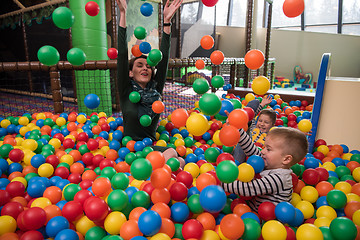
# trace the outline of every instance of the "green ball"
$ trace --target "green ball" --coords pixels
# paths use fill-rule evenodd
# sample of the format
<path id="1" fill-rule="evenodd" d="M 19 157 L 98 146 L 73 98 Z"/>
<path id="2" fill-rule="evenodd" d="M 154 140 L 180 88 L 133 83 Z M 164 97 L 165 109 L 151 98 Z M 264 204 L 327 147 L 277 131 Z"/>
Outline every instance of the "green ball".
<path id="1" fill-rule="evenodd" d="M 149 57 L 147 59 L 147 64 L 152 67 L 155 67 L 158 63 L 159 62 L 155 62 L 151 61 Z"/>
<path id="2" fill-rule="evenodd" d="M 148 160 L 144 158 L 139 158 L 141 159 L 137 159 L 131 164 L 130 171 L 133 177 L 138 180 L 144 180 L 148 179 L 151 175 L 152 171 L 152 166 L 149 160 Z"/>
<path id="3" fill-rule="evenodd" d="M 239 170 L 237 166 L 234 162 L 229 160 L 226 160 L 219 163 L 216 168 L 216 174 L 220 181 L 225 183 L 229 183 L 233 182 L 237 179 L 239 172 Z"/>
<path id="4" fill-rule="evenodd" d="M 143 207 L 147 209 L 149 208 L 150 204 L 150 197 L 148 193 L 144 191 L 138 191 L 134 193 L 131 198 L 131 203 L 134 208 L 137 207 Z"/>
<path id="5" fill-rule="evenodd" d="M 91 122 L 96 124 L 99 120 L 99 117 L 96 115 L 94 115 L 90 117 L 90 120 Z"/>
<path id="6" fill-rule="evenodd" d="M 125 240 L 123 238 L 118 235 L 107 235 L 100 240 Z"/>
<path id="7" fill-rule="evenodd" d="M 149 153 L 154 151 L 153 148 L 152 148 L 148 146 L 146 147 L 142 150 L 143 154 L 143 157 L 146 157 Z"/>
<path id="8" fill-rule="evenodd" d="M 46 118 L 44 121 L 44 125 L 49 125 L 47 126 L 53 127 L 55 125 L 55 121 L 54 123 L 53 119 L 49 118 Z"/>
<path id="9" fill-rule="evenodd" d="M 176 158 L 172 157 L 173 158 L 169 158 L 166 163 L 169 167 L 170 166 L 172 172 L 174 172 L 179 169 L 180 165 L 180 161 Z"/>
<path id="10" fill-rule="evenodd" d="M 299 177 L 300 175 L 301 177 L 302 171 L 301 173 L 301 168 L 299 164 L 296 164 L 292 166 L 291 165 L 291 169 L 294 173 L 295 174 Z"/>
<path id="11" fill-rule="evenodd" d="M 129 136 L 124 136 L 122 140 L 122 145 L 125 146 L 126 146 L 127 143 L 133 139 Z"/>
<path id="12" fill-rule="evenodd" d="M 148 115 L 144 115 L 140 117 L 140 124 L 145 127 L 147 127 L 151 125 L 152 121 L 151 117 Z"/>
<path id="13" fill-rule="evenodd" d="M 245 228 L 242 238 L 244 240 L 258 240 L 261 234 L 261 227 L 259 223 L 255 220 L 251 218 L 245 218 L 243 220 Z"/>
<path id="14" fill-rule="evenodd" d="M 350 159 L 350 161 L 355 161 L 359 163 L 360 163 L 360 154 L 353 154 Z"/>
<path id="15" fill-rule="evenodd" d="M 125 158 L 125 162 L 130 165 L 137 159 L 138 159 L 137 155 L 135 154 L 137 153 L 131 152 L 127 154 L 126 154 Z"/>
<path id="16" fill-rule="evenodd" d="M 343 176 L 347 175 L 351 175 L 351 172 L 349 168 L 345 166 L 338 166 L 337 168 L 336 166 L 335 172 L 338 176 L 339 179 L 340 177 L 340 180 Z"/>
<path id="17" fill-rule="evenodd" d="M 96 167 L 93 171 L 97 174 L 95 175 L 100 175 L 101 174 L 101 170 L 100 167 Z"/>
<path id="18" fill-rule="evenodd" d="M 138 151 L 135 153 L 137 158 L 143 158 L 144 157 L 142 151 Z"/>
<path id="19" fill-rule="evenodd" d="M 219 150 L 213 147 L 209 147 L 211 148 L 206 149 L 204 153 L 205 158 L 208 162 L 213 163 L 215 163 L 217 158 L 220 154 Z"/>
<path id="20" fill-rule="evenodd" d="M 234 109 L 241 109 L 242 107 L 242 105 L 239 99 L 235 98 L 230 98 L 232 99 L 228 99 L 230 100 L 234 107 Z"/>
<path id="21" fill-rule="evenodd" d="M 129 198 L 126 192 L 120 189 L 115 189 L 108 195 L 107 202 L 111 210 L 116 211 L 121 211 L 126 208 L 129 202 Z"/>
<path id="22" fill-rule="evenodd" d="M 118 189 L 125 190 L 129 185 L 129 177 L 124 173 L 120 172 L 116 174 L 111 178 L 111 184 L 114 189 Z"/>
<path id="23" fill-rule="evenodd" d="M 148 58 L 151 62 L 155 63 L 159 63 L 162 60 L 163 56 L 161 51 L 158 49 L 153 49 L 149 52 L 148 56 L 147 60 Z"/>
<path id="24" fill-rule="evenodd" d="M 41 136 L 41 131 L 37 129 L 35 129 L 31 131 L 31 134 L 34 134 L 39 136 L 40 138 Z M 44 122 L 45 124 L 45 121 Z"/>
<path id="25" fill-rule="evenodd" d="M 63 194 L 66 201 L 73 201 L 74 199 L 75 194 L 81 190 L 81 187 L 79 185 L 75 184 L 70 184 L 66 186 L 63 191 Z"/>
<path id="26" fill-rule="evenodd" d="M 104 238 L 107 234 L 105 230 L 102 228 L 98 226 L 95 226 L 91 228 L 86 232 L 85 237 L 86 240 L 96 240 Z"/>
<path id="27" fill-rule="evenodd" d="M 42 155 L 46 158 L 49 156 L 54 154 L 55 153 L 49 150 L 44 150 L 42 149 L 41 155 Z"/>
<path id="28" fill-rule="evenodd" d="M 29 137 L 26 139 L 32 139 L 36 141 L 40 139 L 40 136 L 39 135 L 30 133 Z"/>
<path id="29" fill-rule="evenodd" d="M 233 152 L 234 147 L 231 147 L 223 145 L 222 149 L 224 152 L 231 153 Z"/>
<path id="30" fill-rule="evenodd" d="M 156 131 L 159 133 L 162 133 L 163 131 L 167 131 L 166 130 L 165 126 L 159 125 Z"/>
<path id="31" fill-rule="evenodd" d="M 194 214 L 199 214 L 203 212 L 204 212 L 204 210 L 200 203 L 200 194 L 192 194 L 188 199 L 187 204 L 189 208 L 190 211 Z"/>
<path id="32" fill-rule="evenodd" d="M 112 179 L 112 177 L 116 174 L 116 170 L 112 167 L 108 166 L 110 167 L 106 167 L 102 169 L 101 174 L 101 175 L 106 177 L 110 179 Z"/>
<path id="33" fill-rule="evenodd" d="M 284 116 L 280 118 L 283 122 L 285 124 L 289 123 L 288 122 L 288 118 Z"/>
<path id="34" fill-rule="evenodd" d="M 65 7 L 59 7 L 55 9 L 52 14 L 52 19 L 54 23 L 58 28 L 65 29 L 71 28 L 74 22 L 75 18 L 72 12 L 69 8 Z"/>
<path id="35" fill-rule="evenodd" d="M 213 143 L 214 145 L 214 141 L 211 139 L 209 140 L 205 143 L 211 146 Z"/>
<path id="36" fill-rule="evenodd" d="M 349 174 L 350 175 L 347 174 L 345 175 L 343 175 L 340 179 L 340 181 L 345 181 L 349 180 L 356 181 L 353 176 Z"/>
<path id="37" fill-rule="evenodd" d="M 84 63 L 86 60 L 86 55 L 82 49 L 78 48 L 71 48 L 67 53 L 67 60 L 73 65 L 78 66 L 84 64 Z"/>
<path id="38" fill-rule="evenodd" d="M 206 93 L 200 98 L 199 102 L 199 106 L 202 112 L 206 115 L 211 116 L 215 115 L 220 111 L 222 104 L 220 98 L 214 93 Z"/>
<path id="39" fill-rule="evenodd" d="M 194 143 L 194 139 L 191 137 L 186 137 L 184 140 L 185 146 L 187 147 L 191 147 Z"/>
<path id="40" fill-rule="evenodd" d="M 134 91 L 130 93 L 129 96 L 129 100 L 133 103 L 138 103 L 140 101 L 141 97 L 140 93 L 136 91 Z"/>
<path id="41" fill-rule="evenodd" d="M 207 92 L 208 91 L 210 87 L 208 81 L 206 79 L 202 78 L 199 78 L 195 80 L 192 86 L 194 91 L 199 94 L 203 94 Z"/>
<path id="42" fill-rule="evenodd" d="M 86 153 L 90 152 L 90 151 L 87 146 L 88 145 L 84 144 L 80 146 L 78 150 L 81 154 L 82 155 L 84 155 Z"/>
<path id="43" fill-rule="evenodd" d="M 173 224 L 175 225 L 175 233 L 173 237 L 174 238 L 178 238 L 182 240 L 184 240 L 184 238 L 182 234 L 182 230 L 183 224 L 177 223 Z"/>
<path id="44" fill-rule="evenodd" d="M 29 182 L 31 178 L 36 177 L 40 176 L 39 175 L 33 172 L 26 174 L 25 177 L 24 177 L 27 182 Z"/>
<path id="45" fill-rule="evenodd" d="M 335 188 L 336 182 L 337 184 L 340 180 L 336 177 L 332 176 L 330 177 L 329 177 L 327 181 L 333 185 Z"/>
<path id="46" fill-rule="evenodd" d="M 15 148 L 11 145 L 9 144 L 5 144 L 1 146 L 0 149 L 0 155 L 1 157 L 6 159 L 7 157 L 8 159 L 9 152 Z"/>
<path id="47" fill-rule="evenodd" d="M 56 168 L 61 167 L 66 167 L 69 171 L 70 169 L 70 165 L 68 163 L 64 162 L 60 163 L 59 163 Z"/>
<path id="48" fill-rule="evenodd" d="M 339 190 L 335 189 L 330 191 L 329 191 L 327 195 L 326 196 L 327 203 L 333 208 L 336 209 L 340 209 L 344 207 L 347 203 L 347 197 L 345 193 Z"/>
<path id="49" fill-rule="evenodd" d="M 231 198 L 227 198 L 227 199 L 226 203 L 224 207 L 221 211 L 223 213 L 226 215 L 226 214 L 230 214 L 233 213 L 231 209 L 231 204 L 233 200 Z"/>
<path id="50" fill-rule="evenodd" d="M 219 88 L 223 87 L 224 83 L 224 78 L 222 76 L 218 75 L 214 76 L 211 80 L 211 85 L 215 88 Z"/>
<path id="51" fill-rule="evenodd" d="M 357 234 L 357 230 L 356 226 L 353 221 L 345 217 L 339 217 L 332 220 L 329 227 L 330 229 L 331 235 L 336 239 L 348 240 L 352 240 L 356 238 Z"/>
<path id="52" fill-rule="evenodd" d="M 169 142 L 170 138 L 168 134 L 163 133 L 163 134 L 160 135 L 159 140 L 164 140 L 165 142 Z"/>
<path id="53" fill-rule="evenodd" d="M 146 38 L 147 34 L 147 32 L 145 28 L 140 26 L 139 26 L 137 27 L 136 27 L 134 31 L 134 35 L 137 39 L 142 40 Z"/>
<path id="54" fill-rule="evenodd" d="M 331 235 L 330 228 L 326 226 L 321 226 L 323 227 L 319 227 L 319 228 L 321 231 L 323 235 L 324 240 L 334 240 L 333 236 Z"/>
<path id="55" fill-rule="evenodd" d="M 50 66 L 57 64 L 60 59 L 60 55 L 56 48 L 53 47 L 48 45 L 45 45 L 38 50 L 37 56 L 40 62 L 45 65 Z"/>

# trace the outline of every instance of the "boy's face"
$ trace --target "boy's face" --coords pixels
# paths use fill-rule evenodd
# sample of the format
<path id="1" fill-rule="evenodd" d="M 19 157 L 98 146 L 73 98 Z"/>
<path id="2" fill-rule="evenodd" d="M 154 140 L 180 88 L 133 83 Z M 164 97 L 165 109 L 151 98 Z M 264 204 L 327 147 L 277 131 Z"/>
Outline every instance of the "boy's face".
<path id="1" fill-rule="evenodd" d="M 283 150 L 285 146 L 286 143 L 281 139 L 277 137 L 273 137 L 268 135 L 265 140 L 265 146 L 261 152 L 265 163 L 265 169 L 269 169 L 284 168 L 284 164 L 287 163 L 288 157 L 291 155 L 288 155 L 284 154 Z"/>
<path id="2" fill-rule="evenodd" d="M 261 132 L 265 132 L 265 133 L 269 132 L 269 131 L 273 126 L 272 120 L 271 119 L 268 115 L 264 114 L 261 114 L 258 118 L 256 126 Z"/>
<path id="3" fill-rule="evenodd" d="M 144 86 L 150 81 L 152 73 L 152 71 L 151 67 L 147 64 L 147 60 L 144 58 L 140 58 L 135 60 L 133 67 L 131 71 L 129 71 L 129 76 L 133 78 L 139 85 Z"/>

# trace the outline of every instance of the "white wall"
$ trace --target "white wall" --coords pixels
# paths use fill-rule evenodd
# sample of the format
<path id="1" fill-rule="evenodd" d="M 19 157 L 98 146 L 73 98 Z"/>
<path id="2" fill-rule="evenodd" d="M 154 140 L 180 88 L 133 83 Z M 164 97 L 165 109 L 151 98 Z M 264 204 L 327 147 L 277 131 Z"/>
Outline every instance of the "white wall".
<path id="1" fill-rule="evenodd" d="M 337 34 L 329 34 L 298 31 L 278 30 L 272 30 L 271 34 L 270 57 L 276 58 L 275 71 L 275 76 L 282 76 L 293 79 L 293 70 L 296 65 L 301 65 L 304 73 L 312 72 L 316 82 L 319 69 L 322 54 L 328 52 L 332 54 L 330 67 L 331 71 L 331 76 L 344 77 L 351 77 L 360 78 L 360 36 L 356 36 Z M 217 27 L 216 31 L 220 33 L 219 50 L 223 51 L 226 57 L 244 57 L 245 51 L 245 29 L 233 27 Z M 265 43 L 266 29 L 260 28 L 256 35 L 256 41 L 253 42 L 253 48 L 257 48 L 264 51 Z"/>

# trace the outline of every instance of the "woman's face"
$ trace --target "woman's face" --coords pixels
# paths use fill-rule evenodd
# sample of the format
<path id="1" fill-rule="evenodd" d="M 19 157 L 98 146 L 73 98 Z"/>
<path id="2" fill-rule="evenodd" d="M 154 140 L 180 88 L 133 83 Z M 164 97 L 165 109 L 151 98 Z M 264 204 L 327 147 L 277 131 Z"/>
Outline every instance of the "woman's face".
<path id="1" fill-rule="evenodd" d="M 151 80 L 152 73 L 152 69 L 151 68 L 147 63 L 146 59 L 144 58 L 140 58 L 135 60 L 133 67 L 131 71 L 129 71 L 129 77 L 133 78 L 141 87 L 145 88 L 147 83 Z"/>

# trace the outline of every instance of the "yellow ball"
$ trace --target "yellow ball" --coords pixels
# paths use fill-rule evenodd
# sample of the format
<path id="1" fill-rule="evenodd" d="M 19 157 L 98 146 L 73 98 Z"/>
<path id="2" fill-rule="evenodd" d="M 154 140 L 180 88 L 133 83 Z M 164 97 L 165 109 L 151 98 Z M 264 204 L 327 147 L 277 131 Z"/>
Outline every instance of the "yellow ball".
<path id="1" fill-rule="evenodd" d="M 355 201 L 360 202 L 360 196 L 354 193 L 350 193 L 346 194 L 347 198 L 347 202 Z"/>
<path id="2" fill-rule="evenodd" d="M 355 211 L 352 217 L 353 222 L 357 225 L 360 226 L 360 209 L 356 211 Z"/>
<path id="3" fill-rule="evenodd" d="M 199 101 L 196 101 L 194 104 L 195 108 L 199 108 Z"/>
<path id="4" fill-rule="evenodd" d="M 312 124 L 310 120 L 306 119 L 301 120 L 298 124 L 298 129 L 303 132 L 305 133 L 310 132 L 312 128 Z"/>
<path id="5" fill-rule="evenodd" d="M 100 149 L 106 154 L 106 152 L 110 150 L 110 147 L 108 146 L 104 146 Z"/>
<path id="6" fill-rule="evenodd" d="M 141 180 L 139 180 L 135 179 L 131 181 L 130 186 L 137 187 L 135 188 L 140 189 L 141 188 L 141 184 L 145 181 Z"/>
<path id="7" fill-rule="evenodd" d="M 107 215 L 104 222 L 104 227 L 107 232 L 112 235 L 117 235 L 120 233 L 120 229 L 123 224 L 127 221 L 126 217 L 122 212 L 116 211 L 114 211 Z"/>
<path id="8" fill-rule="evenodd" d="M 351 184 L 347 183 L 349 182 L 339 181 L 341 182 L 336 183 L 334 188 L 343 192 L 346 194 L 351 193 L 352 188 Z"/>
<path id="9" fill-rule="evenodd" d="M 158 233 L 156 234 L 151 237 L 150 236 L 150 240 L 171 240 L 171 239 L 167 234 L 163 233 Z"/>
<path id="10" fill-rule="evenodd" d="M 316 218 L 315 222 L 314 220 L 314 225 L 318 227 L 324 227 L 322 226 L 328 227 L 330 226 L 331 220 L 331 219 L 324 217 L 318 217 L 320 218 Z"/>
<path id="11" fill-rule="evenodd" d="M 352 173 L 352 175 L 356 181 L 356 182 L 360 182 L 360 167 L 358 167 L 354 169 Z"/>
<path id="12" fill-rule="evenodd" d="M 323 235 L 320 229 L 313 224 L 307 223 L 302 225 L 297 229 L 296 234 L 296 239 L 299 240 L 314 240 L 323 239 Z"/>
<path id="13" fill-rule="evenodd" d="M 177 147 L 186 145 L 185 144 L 185 143 L 183 139 L 179 139 L 175 140 L 174 145 Z"/>
<path id="14" fill-rule="evenodd" d="M 287 236 L 287 234 L 285 226 L 283 224 L 276 220 L 270 220 L 266 222 L 265 222 L 262 228 L 261 232 L 264 240 L 285 240 Z"/>
<path id="15" fill-rule="evenodd" d="M 54 171 L 54 167 L 51 164 L 47 163 L 43 163 L 45 164 L 41 164 L 38 169 L 38 173 L 40 177 L 47 177 L 47 178 L 53 175 Z"/>
<path id="16" fill-rule="evenodd" d="M 200 136 L 204 134 L 209 128 L 208 123 L 208 121 L 204 115 L 196 113 L 189 116 L 186 122 L 186 127 L 189 132 L 195 136 Z"/>
<path id="17" fill-rule="evenodd" d="M 18 121 L 19 124 L 24 126 L 28 125 L 30 121 L 29 120 L 27 117 L 20 117 Z"/>
<path id="18" fill-rule="evenodd" d="M 0 125 L 1 127 L 6 129 L 11 123 L 10 120 L 6 119 L 3 119 L 0 123 Z"/>
<path id="19" fill-rule="evenodd" d="M 281 98 L 280 95 L 276 94 L 275 96 L 274 94 L 274 99 L 276 100 Z"/>
<path id="20" fill-rule="evenodd" d="M 173 137 L 177 138 L 178 139 L 183 139 L 182 135 L 178 133 L 176 133 L 176 135 L 175 133 Z"/>
<path id="21" fill-rule="evenodd" d="M 88 218 L 87 216 L 83 216 L 77 221 L 75 225 L 76 231 L 80 232 L 83 236 L 85 236 L 87 232 L 90 228 L 94 227 L 97 225 L 94 222 L 89 219 Z"/>
<path id="22" fill-rule="evenodd" d="M 20 128 L 19 132 L 22 136 L 26 136 L 25 135 L 29 130 L 30 132 L 30 128 L 28 126 L 24 126 Z"/>
<path id="23" fill-rule="evenodd" d="M 238 166 L 239 172 L 238 177 L 238 181 L 239 180 L 243 182 L 247 182 L 251 181 L 254 177 L 255 175 L 255 171 L 253 167 L 249 164 L 245 163 L 243 163 Z"/>
<path id="24" fill-rule="evenodd" d="M 205 230 L 203 233 L 202 238 L 201 236 L 200 240 L 220 240 L 220 237 L 219 236 L 215 231 L 211 230 Z"/>
<path id="25" fill-rule="evenodd" d="M 58 117 L 55 122 L 58 126 L 62 126 L 66 124 L 66 119 L 62 117 Z"/>
<path id="26" fill-rule="evenodd" d="M 81 123 L 85 123 L 86 121 L 87 120 L 85 115 L 81 114 L 79 115 L 78 115 L 76 119 L 77 121 L 77 122 Z"/>
<path id="27" fill-rule="evenodd" d="M 321 166 L 324 168 L 329 171 L 335 171 L 336 167 L 336 165 L 334 163 L 330 162 L 326 162 Z"/>
<path id="28" fill-rule="evenodd" d="M 223 145 L 220 140 L 219 136 L 220 132 L 220 130 L 219 130 L 215 131 L 215 133 L 213 134 L 213 138 L 212 139 L 216 145 L 221 146 Z"/>
<path id="29" fill-rule="evenodd" d="M 306 201 L 302 200 L 304 201 L 300 201 L 295 207 L 299 209 L 303 214 L 304 215 L 304 219 L 308 219 L 312 217 L 314 214 L 314 207 L 310 202 Z"/>
<path id="30" fill-rule="evenodd" d="M 306 201 L 309 201 L 311 203 L 315 203 L 319 196 L 318 192 L 315 187 L 311 186 L 305 186 L 301 189 L 300 194 L 301 198 Z"/>
<path id="31" fill-rule="evenodd" d="M 114 117 L 110 117 L 107 119 L 107 123 L 109 123 L 116 120 L 115 119 Z"/>
<path id="32" fill-rule="evenodd" d="M 31 158 L 35 155 L 37 155 L 34 152 L 29 149 L 24 149 L 24 154 L 23 163 L 28 166 L 31 165 Z"/>
<path id="33" fill-rule="evenodd" d="M 270 82 L 266 77 L 262 76 L 257 76 L 259 77 L 254 78 L 252 82 L 251 87 L 254 93 L 258 95 L 264 95 L 270 88 Z"/>
<path id="34" fill-rule="evenodd" d="M 156 142 L 156 146 L 159 146 L 166 147 L 167 145 L 166 141 L 162 140 L 159 140 Z"/>
<path id="35" fill-rule="evenodd" d="M 337 213 L 336 212 L 332 207 L 328 206 L 324 205 L 326 206 L 322 206 L 317 209 L 316 213 L 316 217 L 318 218 L 323 217 L 327 218 L 331 220 L 335 219 L 337 217 Z"/>
<path id="36" fill-rule="evenodd" d="M 245 101 L 248 102 L 249 102 L 255 99 L 255 95 L 252 93 L 247 93 L 245 96 Z"/>
<path id="37" fill-rule="evenodd" d="M 66 163 L 70 165 L 70 166 L 74 163 L 74 159 L 72 155 L 68 154 L 64 154 L 66 155 L 61 156 L 60 161 L 60 163 Z"/>
<path id="38" fill-rule="evenodd" d="M 64 139 L 70 138 L 71 139 L 75 142 L 76 141 L 76 137 L 74 135 L 68 134 L 70 135 L 67 135 Z"/>
<path id="39" fill-rule="evenodd" d="M 15 139 L 17 143 L 17 146 L 21 146 L 22 142 L 26 139 L 18 137 L 17 137 Z"/>
<path id="40" fill-rule="evenodd" d="M 320 145 L 317 149 L 317 151 L 321 152 L 326 156 L 329 151 L 329 148 L 325 145 Z"/>
<path id="41" fill-rule="evenodd" d="M 56 138 L 51 138 L 53 139 L 50 139 L 48 144 L 49 144 L 53 146 L 54 146 L 55 149 L 59 149 L 61 146 L 61 142 L 60 140 Z"/>
<path id="42" fill-rule="evenodd" d="M 197 147 L 199 147 L 203 144 L 199 142 L 195 142 L 194 145 Z"/>
<path id="43" fill-rule="evenodd" d="M 21 182 L 25 187 L 26 189 L 27 185 L 27 180 L 23 177 L 16 177 L 12 179 L 11 182 L 16 181 Z"/>
<path id="44" fill-rule="evenodd" d="M 193 153 L 193 150 L 190 148 L 186 148 L 186 152 L 185 157 L 189 154 Z"/>
<path id="45" fill-rule="evenodd" d="M 17 227 L 17 223 L 15 219 L 12 217 L 8 215 L 3 215 L 5 216 L 0 216 L 0 236 L 6 233 L 13 233 L 15 232 Z"/>
<path id="46" fill-rule="evenodd" d="M 209 172 L 210 171 L 215 170 L 215 167 L 210 163 L 205 163 L 201 165 L 199 171 L 200 169 L 200 174 L 203 173 Z"/>
<path id="47" fill-rule="evenodd" d="M 106 118 L 107 116 L 105 112 L 99 112 L 98 115 L 99 118 L 104 117 Z"/>
<path id="48" fill-rule="evenodd" d="M 45 120 L 46 119 L 46 115 L 43 113 L 40 113 L 36 114 L 36 120 L 42 119 Z"/>
<path id="49" fill-rule="evenodd" d="M 23 141 L 21 145 L 24 149 L 28 149 L 32 151 L 35 151 L 37 148 L 38 147 L 38 143 L 33 139 L 27 139 Z"/>
<path id="50" fill-rule="evenodd" d="M 39 207 L 43 209 L 48 206 L 52 205 L 52 203 L 48 198 L 44 197 L 40 197 L 38 198 L 37 198 L 32 202 L 31 207 Z"/>
<path id="51" fill-rule="evenodd" d="M 349 160 L 350 162 L 351 156 L 354 154 L 350 153 L 346 153 L 342 155 L 342 159 L 347 160 Z"/>
<path id="52" fill-rule="evenodd" d="M 290 203 L 295 207 L 298 203 L 302 200 L 299 194 L 295 193 L 292 194 L 292 199 Z"/>
<path id="53" fill-rule="evenodd" d="M 196 163 L 190 162 L 185 165 L 183 170 L 188 172 L 193 176 L 191 177 L 195 178 L 199 175 L 200 171 L 199 167 Z"/>

